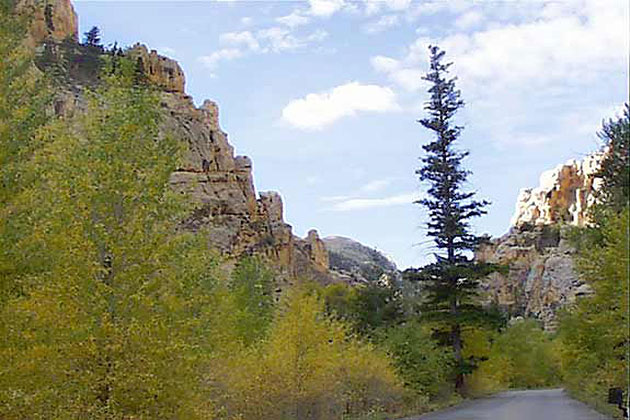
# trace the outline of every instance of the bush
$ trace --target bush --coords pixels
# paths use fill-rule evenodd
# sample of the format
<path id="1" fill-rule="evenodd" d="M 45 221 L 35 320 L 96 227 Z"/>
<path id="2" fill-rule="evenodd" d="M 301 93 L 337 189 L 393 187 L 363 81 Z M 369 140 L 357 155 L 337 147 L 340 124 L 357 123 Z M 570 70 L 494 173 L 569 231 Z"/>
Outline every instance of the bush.
<path id="1" fill-rule="evenodd" d="M 486 394 L 508 388 L 527 389 L 554 386 L 560 383 L 560 368 L 556 350 L 551 336 L 543 331 L 535 320 L 518 320 L 503 332 L 490 337 L 492 341 L 486 358 L 478 364 L 478 368 L 468 377 L 468 392 L 474 395 Z"/>
<path id="2" fill-rule="evenodd" d="M 347 415 L 355 416 L 390 409 L 399 404 L 403 393 L 402 386 L 386 357 L 371 346 L 353 338 L 345 324 L 329 317 L 325 314 L 323 302 L 316 296 L 297 290 L 290 293 L 271 327 L 268 337 L 257 345 L 226 356 L 218 368 L 215 380 L 222 392 L 219 405 L 224 418 L 263 419 L 337 419 Z"/>
<path id="3" fill-rule="evenodd" d="M 417 322 L 412 321 L 400 326 L 391 328 L 385 332 L 382 344 L 389 354 L 397 371 L 407 387 L 419 394 L 426 395 L 432 399 L 443 398 L 453 391 L 452 376 L 454 359 L 449 349 L 439 346 L 431 337 L 431 332 Z"/>

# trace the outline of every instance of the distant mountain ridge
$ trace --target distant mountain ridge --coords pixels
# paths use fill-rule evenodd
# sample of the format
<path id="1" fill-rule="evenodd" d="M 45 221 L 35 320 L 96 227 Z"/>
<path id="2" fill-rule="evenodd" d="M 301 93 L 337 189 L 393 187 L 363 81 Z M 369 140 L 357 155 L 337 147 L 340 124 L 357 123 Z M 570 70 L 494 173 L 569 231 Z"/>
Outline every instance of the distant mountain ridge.
<path id="1" fill-rule="evenodd" d="M 329 236 L 322 239 L 328 251 L 329 262 L 329 266 L 332 273 L 339 281 L 344 281 L 354 284 L 358 284 L 367 283 L 373 281 L 381 281 L 387 283 L 395 281 L 400 277 L 400 273 L 395 263 L 376 249 L 364 245 L 350 238 L 338 236 Z"/>

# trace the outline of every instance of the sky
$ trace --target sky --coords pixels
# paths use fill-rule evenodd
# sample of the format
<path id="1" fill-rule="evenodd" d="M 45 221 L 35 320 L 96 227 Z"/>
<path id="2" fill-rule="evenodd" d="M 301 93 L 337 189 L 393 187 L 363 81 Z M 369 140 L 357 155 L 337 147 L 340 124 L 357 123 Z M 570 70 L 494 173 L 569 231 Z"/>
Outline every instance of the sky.
<path id="1" fill-rule="evenodd" d="M 628 100 L 629 8 L 627 0 L 476 0 L 318 0 L 298 1 L 184 0 L 140 1 L 74 0 L 82 34 L 95 25 L 101 29 L 104 44 L 132 45 L 138 41 L 178 61 L 185 71 L 187 91 L 199 105 L 207 98 L 219 103 L 221 124 L 237 154 L 252 157 L 257 191 L 280 191 L 285 205 L 285 219 L 300 237 L 315 227 L 322 236 L 347 236 L 379 250 L 394 260 L 400 268 L 421 266 L 432 260 L 433 247 L 425 235 L 426 213 L 414 202 L 427 191 L 414 174 L 422 154 L 421 145 L 431 140 L 431 134 L 419 125 L 428 86 L 421 78 L 428 66 L 428 45 L 438 45 L 444 50 L 466 105 L 458 114 L 455 122 L 464 127 L 458 146 L 471 152 L 463 166 L 473 172 L 464 188 L 492 202 L 487 215 L 473 221 L 474 233 L 499 236 L 507 232 L 520 188 L 537 186 L 540 174 L 570 159 L 580 159 L 601 146 L 596 134 L 603 120 L 620 115 L 623 103 Z"/>

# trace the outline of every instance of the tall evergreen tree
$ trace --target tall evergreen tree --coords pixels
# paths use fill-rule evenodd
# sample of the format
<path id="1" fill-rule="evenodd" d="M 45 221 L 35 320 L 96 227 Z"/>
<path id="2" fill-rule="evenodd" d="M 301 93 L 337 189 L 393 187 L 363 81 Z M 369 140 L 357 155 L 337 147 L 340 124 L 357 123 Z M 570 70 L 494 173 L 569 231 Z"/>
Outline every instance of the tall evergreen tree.
<path id="1" fill-rule="evenodd" d="M 476 193 L 463 191 L 463 186 L 470 172 L 462 168 L 462 160 L 469 154 L 454 147 L 462 129 L 452 122 L 456 113 L 464 104 L 455 85 L 456 78 L 448 78 L 448 70 L 452 63 L 443 64 L 444 52 L 435 46 L 430 46 L 430 71 L 422 78 L 432 84 L 429 90 L 430 98 L 424 105 L 428 115 L 418 121 L 435 135 L 434 140 L 422 146 L 426 154 L 422 158 L 423 166 L 416 171 L 421 181 L 429 183 L 427 198 L 417 201 L 429 211 L 428 236 L 432 237 L 437 249 L 435 253 L 436 261 L 415 272 L 414 277 L 423 283 L 426 298 L 422 306 L 423 317 L 435 322 L 434 332 L 443 345 L 451 345 L 456 363 L 455 382 L 458 391 L 462 391 L 464 376 L 473 366 L 462 358 L 462 326 L 483 319 L 484 311 L 475 301 L 480 279 L 496 269 L 493 265 L 475 262 L 471 255 L 482 239 L 471 233 L 469 220 L 487 213 L 484 209 L 489 203 L 472 199 Z"/>

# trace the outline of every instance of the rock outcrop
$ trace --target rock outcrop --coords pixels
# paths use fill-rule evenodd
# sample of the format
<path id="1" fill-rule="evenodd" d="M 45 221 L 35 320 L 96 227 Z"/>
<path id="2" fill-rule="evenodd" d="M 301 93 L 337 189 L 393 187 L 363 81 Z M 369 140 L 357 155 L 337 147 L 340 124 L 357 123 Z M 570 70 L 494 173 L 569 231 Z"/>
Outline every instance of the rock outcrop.
<path id="1" fill-rule="evenodd" d="M 187 153 L 181 165 L 171 176 L 172 188 L 188 196 L 194 205 L 193 211 L 183 224 L 186 229 L 206 235 L 210 246 L 231 259 L 254 255 L 262 257 L 288 279 L 296 279 L 303 276 L 315 277 L 322 281 L 326 280 L 328 265 L 324 246 L 315 231 L 311 231 L 305 240 L 292 235 L 292 227 L 284 221 L 282 199 L 277 192 L 263 192 L 257 194 L 254 186 L 251 160 L 245 156 L 235 156 L 233 147 L 228 142 L 227 134 L 220 129 L 218 108 L 214 102 L 206 100 L 201 107 L 195 108 L 191 98 L 183 93 L 165 90 L 162 94 L 161 105 L 167 114 L 163 128 L 185 144 Z"/>
<path id="2" fill-rule="evenodd" d="M 325 283 L 329 280 L 327 252 L 316 231 L 311 231 L 305 239 L 294 237 L 291 226 L 284 221 L 282 200 L 279 194 L 274 192 L 257 193 L 254 186 L 251 160 L 245 156 L 235 156 L 226 133 L 220 129 L 218 106 L 208 99 L 198 108 L 186 93 L 184 72 L 176 61 L 162 56 L 142 45 L 137 44 L 125 52 L 126 56 L 136 61 L 149 81 L 160 88 L 160 103 L 164 116 L 162 132 L 173 136 L 184 145 L 185 152 L 178 168 L 170 177 L 170 184 L 174 190 L 183 194 L 189 199 L 192 207 L 190 214 L 181 223 L 182 228 L 205 236 L 210 247 L 223 255 L 227 267 L 242 256 L 259 256 L 276 269 L 283 279 L 290 282 L 306 275 Z M 51 0 L 47 3 L 31 0 L 23 0 L 22 10 L 35 6 L 35 20 L 27 42 L 46 43 L 51 54 L 48 59 L 63 63 L 66 73 L 56 95 L 54 107 L 57 114 L 68 116 L 85 110 L 84 88 L 98 84 L 101 49 L 77 44 L 76 18 L 70 0 Z M 52 65 L 42 60 L 41 67 Z"/>
<path id="3" fill-rule="evenodd" d="M 70 0 L 49 0 L 45 1 L 37 0 L 18 0 L 16 4 L 16 10 L 20 13 L 32 13 L 31 28 L 30 26 L 29 35 L 26 41 L 29 46 L 33 47 L 47 40 L 51 40 L 60 42 L 66 40 L 78 41 L 78 19 Z"/>
<path id="4" fill-rule="evenodd" d="M 544 172 L 540 177 L 540 185 L 535 188 L 522 189 L 517 200 L 516 209 L 511 221 L 512 226 L 520 226 L 526 224 L 541 225 L 564 223 L 582 227 L 588 223 L 587 209 L 595 202 L 595 193 L 600 186 L 602 180 L 595 176 L 600 166 L 603 155 L 602 153 L 595 153 L 580 161 L 572 160 L 551 170 Z"/>
<path id="5" fill-rule="evenodd" d="M 336 280 L 346 282 L 350 284 L 363 284 L 374 281 L 379 281 L 385 284 L 391 284 L 397 282 L 400 278 L 400 273 L 394 262 L 375 249 L 366 246 L 349 238 L 336 236 L 332 236 L 322 239 L 328 251 L 331 271 Z"/>
<path id="6" fill-rule="evenodd" d="M 481 247 L 476 256 L 479 261 L 501 264 L 509 268 L 506 274 L 494 273 L 482 283 L 487 303 L 494 303 L 511 316 L 533 317 L 539 319 L 546 329 L 554 330 L 557 310 L 567 304 L 574 302 L 578 296 L 590 293 L 590 289 L 575 272 L 573 258 L 575 251 L 567 238 L 568 228 L 557 225 L 523 226 L 511 228 L 509 233 Z"/>
<path id="7" fill-rule="evenodd" d="M 574 268 L 573 256 L 575 251 L 567 237 L 571 227 L 588 225 L 588 208 L 596 202 L 595 193 L 602 182 L 596 176 L 603 154 L 595 153 L 580 161 L 570 161 L 542 174 L 539 187 L 521 190 L 509 233 L 481 247 L 476 254 L 478 260 L 501 264 L 510 268 L 506 274 L 495 273 L 483 282 L 487 302 L 496 304 L 512 316 L 534 317 L 541 320 L 545 328 L 551 330 L 555 328 L 557 310 L 563 306 L 574 302 L 578 296 L 590 293 L 590 288 L 580 279 Z"/>
<path id="8" fill-rule="evenodd" d="M 136 44 L 126 53 L 131 57 L 136 60 L 146 76 L 148 80 L 168 92 L 185 93 L 185 78 L 184 73 L 179 64 L 175 60 L 159 55 L 156 50 L 149 51 L 146 46 L 140 44 Z"/>

